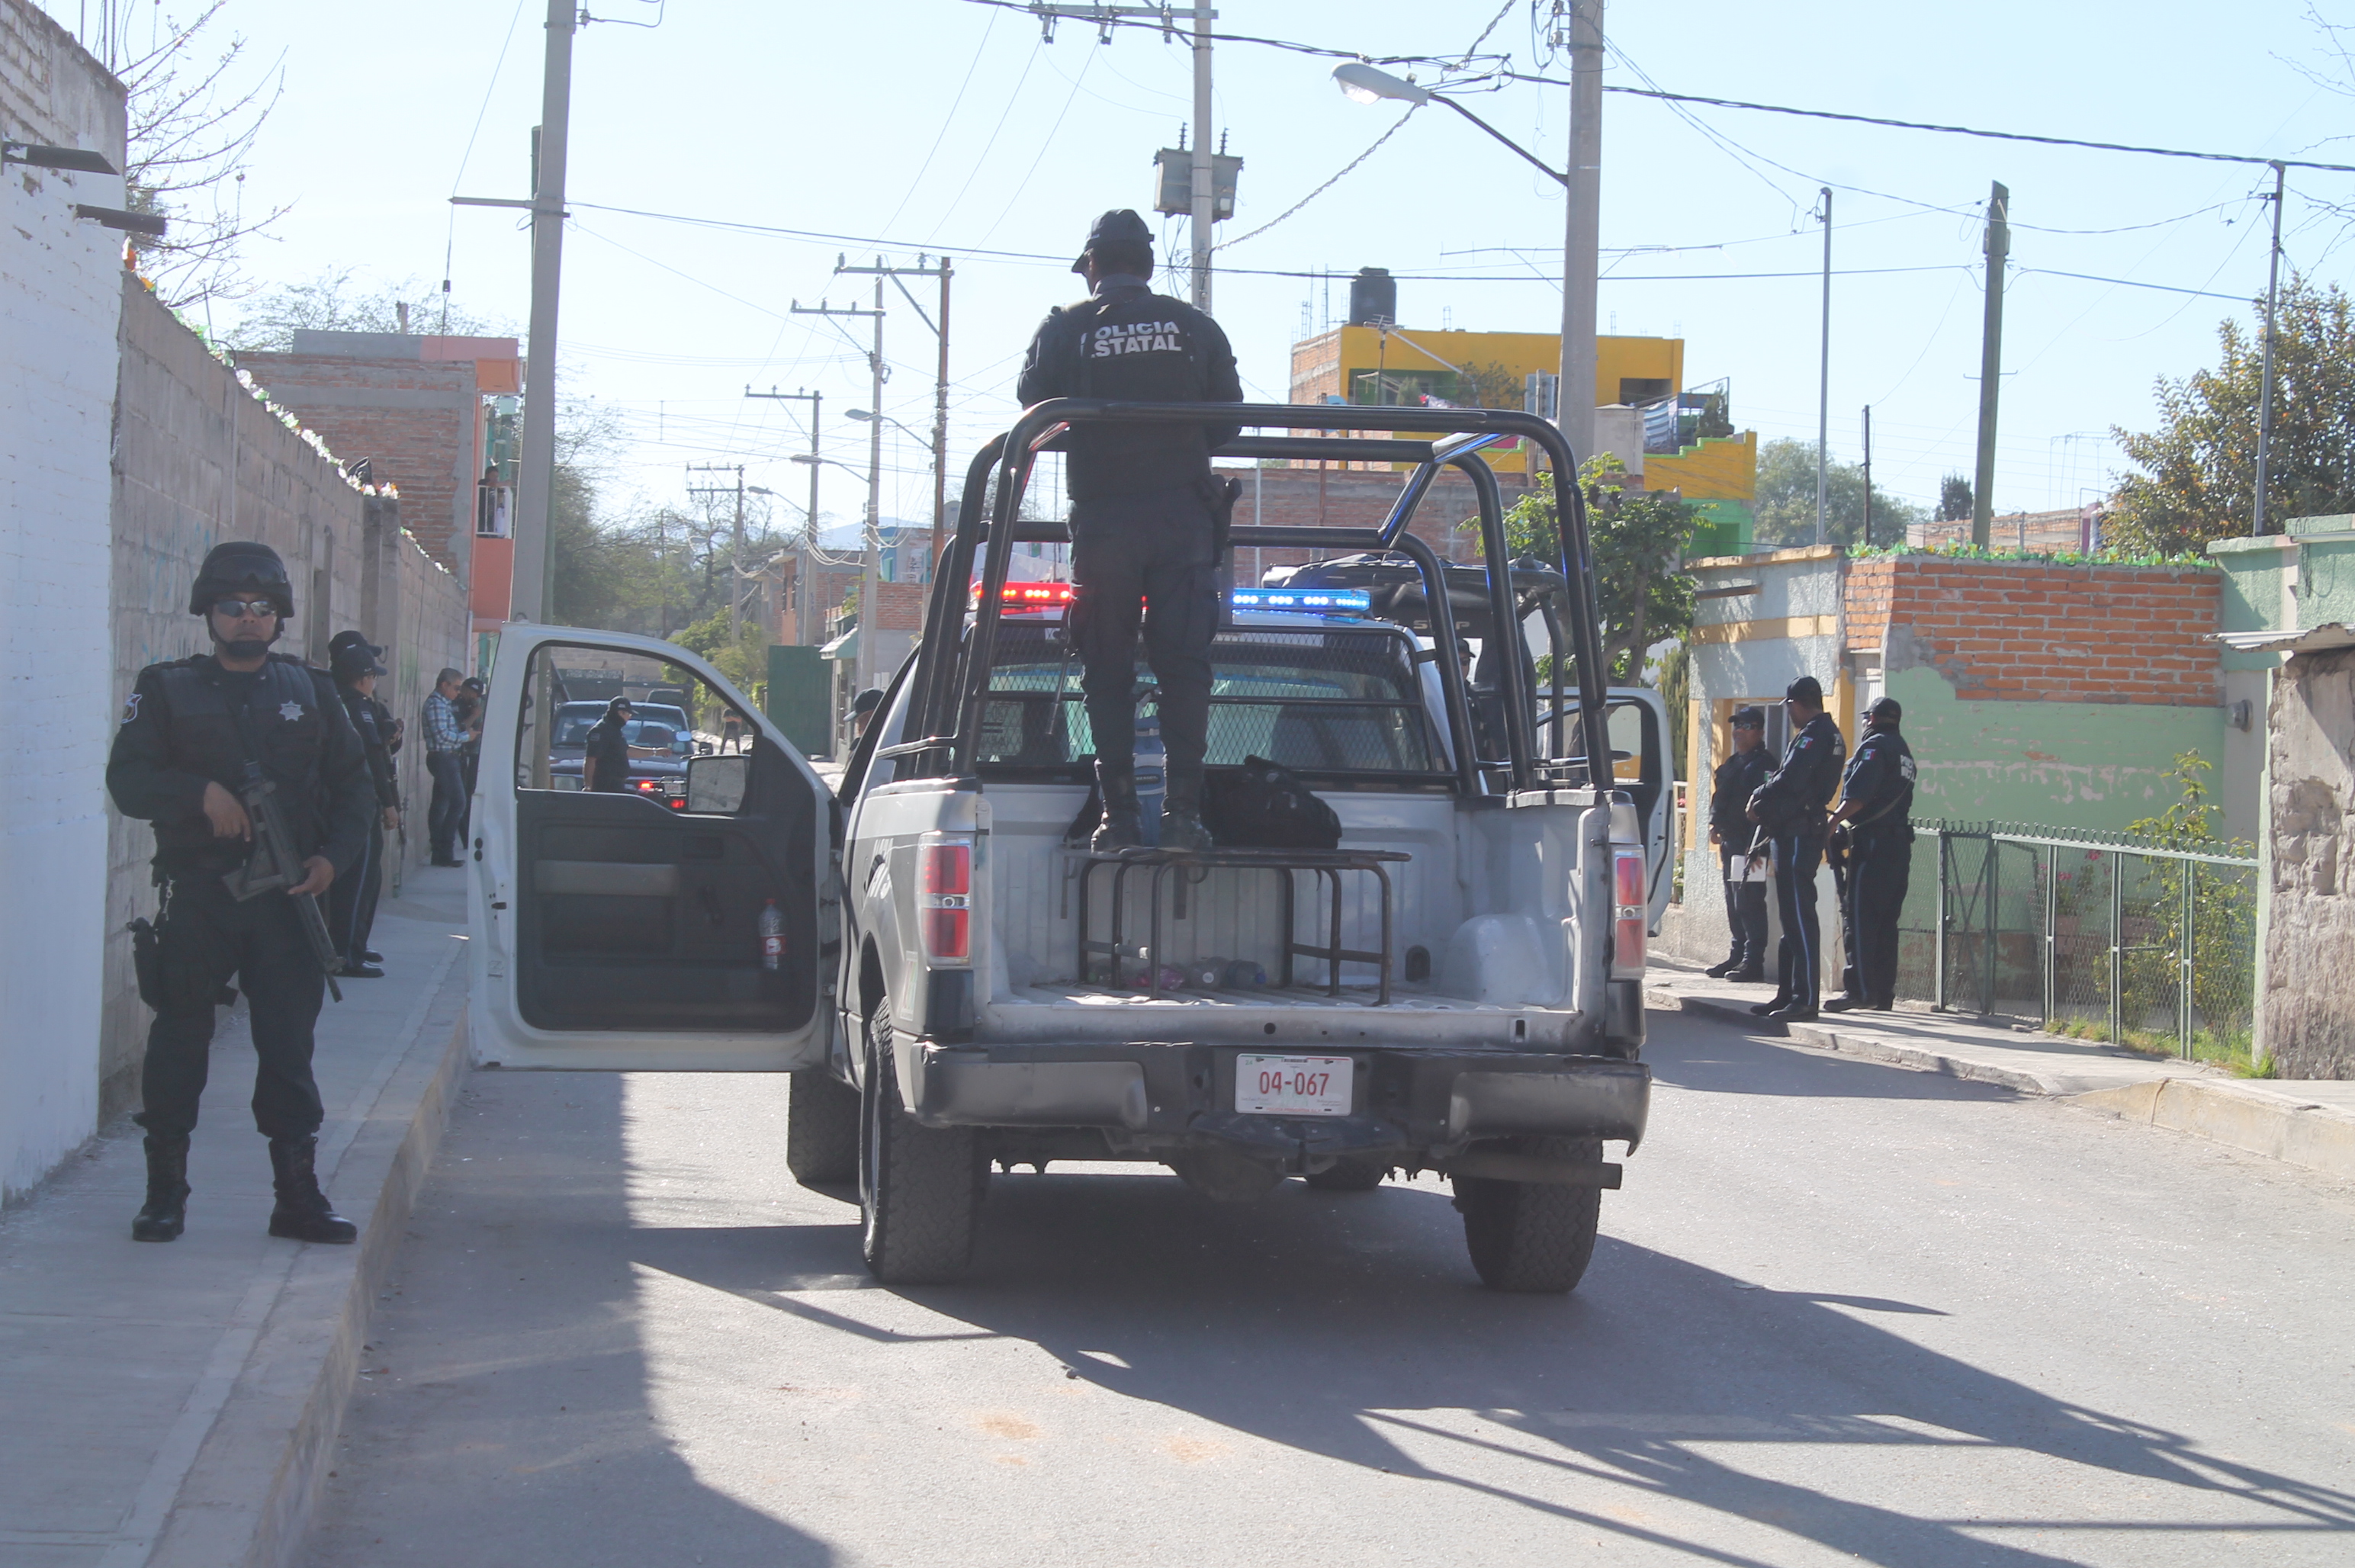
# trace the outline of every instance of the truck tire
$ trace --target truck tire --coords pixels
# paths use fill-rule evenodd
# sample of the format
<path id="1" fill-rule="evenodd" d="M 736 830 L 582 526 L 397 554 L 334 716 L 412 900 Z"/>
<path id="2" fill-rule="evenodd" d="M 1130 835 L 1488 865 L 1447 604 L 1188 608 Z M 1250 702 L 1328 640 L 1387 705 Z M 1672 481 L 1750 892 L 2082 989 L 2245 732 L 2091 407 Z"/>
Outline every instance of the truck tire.
<path id="1" fill-rule="evenodd" d="M 888 997 L 879 997 L 866 1024 L 858 1154 L 864 1261 L 876 1278 L 890 1285 L 942 1285 L 958 1278 L 969 1264 L 986 1171 L 975 1128 L 929 1128 L 919 1124 L 906 1107 L 897 1083 Z"/>
<path id="2" fill-rule="evenodd" d="M 860 1095 L 823 1067 L 795 1071 L 789 1074 L 786 1161 L 789 1171 L 802 1185 L 815 1187 L 847 1183 L 858 1176 L 860 1111 Z"/>
<path id="3" fill-rule="evenodd" d="M 1600 1188 L 1455 1178 L 1455 1205 L 1463 1215 L 1467 1245 L 1476 1270 L 1486 1286 L 1500 1292 L 1564 1294 L 1577 1285 L 1591 1259 L 1599 1224 Z M 1505 1152 L 1589 1164 L 1601 1161 L 1601 1141 L 1549 1137 L 1504 1140 L 1487 1147 Z"/>
<path id="4" fill-rule="evenodd" d="M 1325 1171 L 1309 1174 L 1304 1178 L 1306 1186 L 1315 1190 L 1333 1192 L 1361 1192 L 1372 1190 L 1380 1186 L 1389 1173 L 1390 1162 L 1386 1160 L 1348 1157 L 1343 1157 Z"/>

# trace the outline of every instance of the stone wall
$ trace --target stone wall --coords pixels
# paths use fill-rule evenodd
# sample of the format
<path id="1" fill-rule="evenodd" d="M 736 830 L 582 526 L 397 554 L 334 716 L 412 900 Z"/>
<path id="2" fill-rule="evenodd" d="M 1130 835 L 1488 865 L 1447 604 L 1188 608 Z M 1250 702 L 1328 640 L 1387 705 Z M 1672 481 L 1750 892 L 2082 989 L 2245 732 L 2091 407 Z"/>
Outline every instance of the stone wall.
<path id="1" fill-rule="evenodd" d="M 116 707 L 144 666 L 199 652 L 206 646 L 203 621 L 188 613 L 187 594 L 204 554 L 223 539 L 261 539 L 281 552 L 294 583 L 295 611 L 279 650 L 319 663 L 334 633 L 354 626 L 389 648 L 378 693 L 415 731 L 423 697 L 441 667 L 468 667 L 468 613 L 459 581 L 401 530 L 398 500 L 390 494 L 364 494 L 317 436 L 294 429 L 131 274 L 116 271 L 122 299 L 112 479 L 112 684 Z M 148 825 L 122 817 L 107 811 L 104 1011 L 98 1078 L 109 1110 L 130 1099 L 148 1015 L 134 995 L 125 923 L 155 907 L 147 868 L 154 839 Z M 401 755 L 405 799 L 421 829 L 410 836 L 410 866 L 424 860 L 422 745 L 409 745 Z"/>
<path id="2" fill-rule="evenodd" d="M 2275 675 L 2268 720 L 2269 909 L 2264 921 L 2260 1037 L 2281 1078 L 2355 1078 L 2355 991 L 2347 979 L 2355 967 L 2355 848 L 2348 829 L 2355 788 L 2355 650 L 2295 656 Z"/>
<path id="3" fill-rule="evenodd" d="M 96 1125 L 106 824 L 102 778 L 113 706 L 107 659 L 109 453 L 122 237 L 72 213 L 75 203 L 120 208 L 122 179 L 9 165 L 0 184 L 0 710 L 7 714 L 8 745 L 0 749 L 0 1202 L 25 1193 Z M 123 89 L 53 22 L 21 0 L 0 0 L 0 137 L 92 150 L 123 165 Z"/>

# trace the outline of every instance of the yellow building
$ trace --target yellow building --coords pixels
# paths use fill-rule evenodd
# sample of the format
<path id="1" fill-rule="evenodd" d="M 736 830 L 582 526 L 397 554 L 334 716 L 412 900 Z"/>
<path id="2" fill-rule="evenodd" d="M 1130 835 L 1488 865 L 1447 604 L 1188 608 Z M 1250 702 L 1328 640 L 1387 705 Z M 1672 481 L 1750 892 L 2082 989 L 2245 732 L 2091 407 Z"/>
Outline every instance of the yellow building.
<path id="1" fill-rule="evenodd" d="M 1344 325 L 1293 345 L 1291 401 L 1397 405 L 1430 396 L 1458 405 L 1523 408 L 1532 375 L 1558 373 L 1561 339 L 1556 333 L 1504 333 L 1403 328 L 1394 325 Z M 1648 490 L 1674 489 L 1701 507 L 1708 519 L 1699 554 L 1736 554 L 1748 549 L 1753 520 L 1757 443 L 1754 432 L 1724 437 L 1700 436 L 1674 451 L 1654 450 L 1622 459 Z M 1645 444 L 1634 408 L 1674 396 L 1684 389 L 1685 344 L 1679 337 L 1598 336 L 1594 406 L 1627 408 L 1636 444 Z M 1526 474 L 1529 458 L 1520 451 L 1502 450 L 1486 454 L 1499 473 Z"/>

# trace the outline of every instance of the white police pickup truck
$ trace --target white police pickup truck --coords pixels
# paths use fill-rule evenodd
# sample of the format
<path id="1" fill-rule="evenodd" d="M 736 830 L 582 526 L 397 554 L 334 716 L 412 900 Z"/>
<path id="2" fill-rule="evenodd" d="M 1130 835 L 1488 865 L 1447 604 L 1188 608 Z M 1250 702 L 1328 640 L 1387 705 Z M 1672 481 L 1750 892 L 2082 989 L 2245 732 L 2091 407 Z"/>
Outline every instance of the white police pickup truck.
<path id="1" fill-rule="evenodd" d="M 991 1169 L 1058 1161 L 1157 1161 L 1215 1199 L 1248 1200 L 1290 1176 L 1324 1189 L 1370 1189 L 1393 1168 L 1450 1177 L 1477 1275 L 1495 1289 L 1564 1292 L 1591 1256 L 1602 1189 L 1620 1183 L 1604 1145 L 1640 1141 L 1648 1108 L 1641 987 L 1666 731 L 1656 696 L 1604 688 L 1582 515 L 1573 507 L 1547 605 L 1497 573 L 1476 659 L 1459 644 L 1463 616 L 1414 617 L 1363 591 L 1279 587 L 1233 592 L 1215 646 L 1209 762 L 1214 787 L 1252 756 L 1289 768 L 1338 815 L 1337 848 L 1089 852 L 1083 829 L 1092 751 L 1058 585 L 1007 581 L 1013 548 L 1058 526 L 1018 517 L 1033 455 L 1071 421 L 1203 418 L 1197 406 L 1042 403 L 975 459 L 940 579 L 973 591 L 933 594 L 924 635 L 835 790 L 702 659 L 649 638 L 516 624 L 504 633 L 492 685 L 471 863 L 475 1058 L 505 1067 L 792 1072 L 786 1162 L 807 1183 L 858 1180 L 868 1266 L 891 1283 L 943 1282 L 967 1266 Z M 754 737 L 741 753 L 689 758 L 684 806 L 549 788 L 546 722 L 563 702 L 562 670 L 590 650 L 658 656 Z M 1500 502 L 1479 447 L 1518 436 L 1574 471 L 1553 429 L 1518 413 L 1413 410 L 1429 440 L 1257 434 L 1220 453 L 1410 463 L 1399 507 L 1382 529 L 1234 528 L 1231 546 L 1376 551 L 1413 564 L 1442 600 L 1447 571 L 1405 526 L 1440 466 L 1465 471 L 1480 496 L 1487 559 L 1505 559 Z M 1219 415 L 1263 431 L 1364 424 L 1364 411 L 1228 404 Z"/>

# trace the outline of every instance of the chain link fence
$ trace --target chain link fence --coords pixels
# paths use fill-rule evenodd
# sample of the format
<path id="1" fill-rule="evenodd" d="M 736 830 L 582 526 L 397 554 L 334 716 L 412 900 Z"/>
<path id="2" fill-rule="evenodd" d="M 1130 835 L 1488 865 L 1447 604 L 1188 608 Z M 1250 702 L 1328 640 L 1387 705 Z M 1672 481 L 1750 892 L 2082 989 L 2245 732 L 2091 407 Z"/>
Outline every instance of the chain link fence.
<path id="1" fill-rule="evenodd" d="M 2051 1031 L 2217 1061 L 2246 1061 L 2252 1038 L 2256 935 L 2256 861 L 2251 858 L 2160 846 L 2119 835 L 2018 823 L 1919 823 L 1902 934 L 1898 995 L 1947 1010 L 2037 1019 Z"/>

